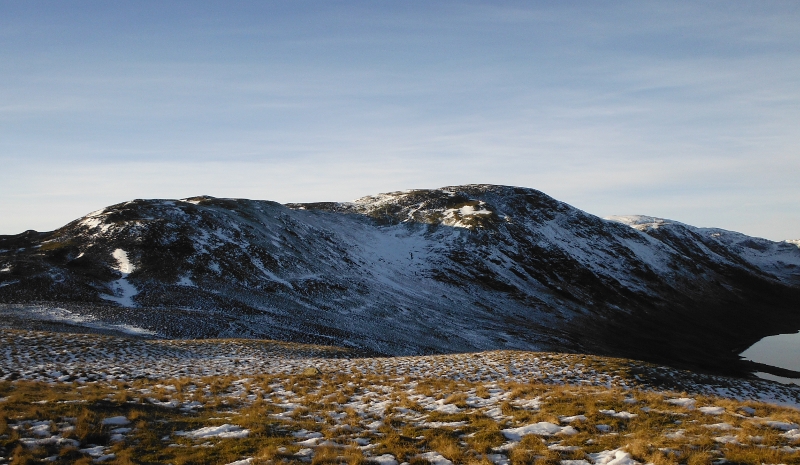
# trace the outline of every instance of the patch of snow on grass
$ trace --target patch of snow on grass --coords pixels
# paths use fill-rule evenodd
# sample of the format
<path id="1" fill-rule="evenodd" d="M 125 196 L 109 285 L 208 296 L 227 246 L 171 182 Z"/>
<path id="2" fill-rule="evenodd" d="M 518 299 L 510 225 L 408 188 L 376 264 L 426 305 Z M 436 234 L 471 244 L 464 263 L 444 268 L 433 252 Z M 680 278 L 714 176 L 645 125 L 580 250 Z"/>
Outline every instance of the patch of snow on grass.
<path id="1" fill-rule="evenodd" d="M 250 458 L 248 458 L 229 463 L 226 465 L 248 465 L 252 463 L 253 459 L 252 457 Z"/>
<path id="2" fill-rule="evenodd" d="M 512 402 L 512 405 L 522 408 L 527 409 L 534 410 L 538 410 L 541 406 L 541 402 L 539 397 L 528 400 L 516 401 Z"/>
<path id="3" fill-rule="evenodd" d="M 617 418 L 626 419 L 631 419 L 636 417 L 639 415 L 624 411 L 617 412 L 614 410 L 599 410 L 599 413 Z"/>
<path id="4" fill-rule="evenodd" d="M 314 438 L 322 438 L 323 434 L 319 432 L 314 432 L 303 429 L 302 430 L 292 433 L 292 437 L 293 436 L 297 438 L 307 439 Z"/>
<path id="5" fill-rule="evenodd" d="M 762 424 L 769 427 L 780 430 L 784 431 L 788 431 L 796 429 L 800 429 L 800 424 L 792 423 L 768 420 L 770 421 L 763 421 Z"/>
<path id="6" fill-rule="evenodd" d="M 703 425 L 705 428 L 722 431 L 728 431 L 732 430 L 736 428 L 728 423 L 717 423 L 715 424 Z"/>
<path id="7" fill-rule="evenodd" d="M 682 429 L 667 433 L 664 434 L 664 437 L 668 439 L 675 440 L 683 439 L 685 436 L 685 430 Z"/>
<path id="8" fill-rule="evenodd" d="M 782 436 L 790 440 L 795 441 L 800 441 L 800 429 L 792 429 L 782 434 Z"/>
<path id="9" fill-rule="evenodd" d="M 584 415 L 575 415 L 573 416 L 565 416 L 559 417 L 559 421 L 562 423 L 571 423 L 577 421 L 582 422 L 587 421 L 587 417 Z"/>
<path id="10" fill-rule="evenodd" d="M 429 428 L 456 428 L 461 427 L 466 425 L 468 423 L 465 421 L 460 421 L 456 422 L 423 422 L 418 424 L 418 426 Z"/>
<path id="11" fill-rule="evenodd" d="M 721 415 L 725 413 L 725 411 L 724 407 L 716 407 L 709 406 L 705 407 L 701 407 L 697 409 L 702 413 L 709 415 Z"/>
<path id="12" fill-rule="evenodd" d="M 561 427 L 552 423 L 546 422 L 539 422 L 537 423 L 523 426 L 516 428 L 505 429 L 500 432 L 508 439 L 514 441 L 519 441 L 524 436 L 529 435 L 550 436 L 558 434 L 575 434 L 575 429 L 569 426 L 565 427 Z"/>
<path id="13" fill-rule="evenodd" d="M 689 410 L 693 410 L 695 408 L 696 400 L 689 398 L 677 398 L 665 400 L 666 403 L 683 407 Z"/>
<path id="14" fill-rule="evenodd" d="M 396 459 L 394 455 L 388 454 L 384 454 L 379 456 L 370 458 L 368 462 L 374 462 L 380 465 L 398 465 L 398 461 Z"/>
<path id="15" fill-rule="evenodd" d="M 249 431 L 238 426 L 229 424 L 224 424 L 219 426 L 204 427 L 196 430 L 186 432 L 180 431 L 173 433 L 174 435 L 187 437 L 195 439 L 201 439 L 214 437 L 225 438 L 244 438 L 249 435 Z"/>
<path id="16" fill-rule="evenodd" d="M 131 422 L 124 416 L 116 416 L 114 417 L 107 418 L 102 421 L 102 425 L 124 426 Z"/>
<path id="17" fill-rule="evenodd" d="M 633 460 L 630 454 L 620 449 L 609 450 L 591 454 L 587 454 L 594 465 L 640 465 L 640 462 Z"/>
<path id="18" fill-rule="evenodd" d="M 417 457 L 421 458 L 429 462 L 433 465 L 453 465 L 453 463 L 437 452 L 431 451 L 418 455 Z"/>
<path id="19" fill-rule="evenodd" d="M 84 453 L 93 457 L 99 457 L 103 455 L 104 455 L 105 446 L 96 446 L 94 447 L 80 449 L 80 452 Z"/>

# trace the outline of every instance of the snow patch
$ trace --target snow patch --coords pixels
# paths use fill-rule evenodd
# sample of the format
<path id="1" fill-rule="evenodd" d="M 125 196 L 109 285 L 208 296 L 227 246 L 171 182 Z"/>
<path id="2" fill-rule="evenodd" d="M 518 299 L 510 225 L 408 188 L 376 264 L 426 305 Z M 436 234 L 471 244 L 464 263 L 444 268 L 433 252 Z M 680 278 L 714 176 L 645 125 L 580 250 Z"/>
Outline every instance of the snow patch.
<path id="1" fill-rule="evenodd" d="M 187 437 L 195 439 L 199 439 L 215 437 L 224 438 L 244 438 L 249 435 L 249 431 L 238 426 L 229 424 L 225 424 L 218 426 L 204 427 L 188 432 L 180 431 L 173 433 L 174 435 Z"/>
<path id="2" fill-rule="evenodd" d="M 122 275 L 120 279 L 113 281 L 110 285 L 114 295 L 101 294 L 100 297 L 106 300 L 113 301 L 125 307 L 134 307 L 133 298 L 140 292 L 133 284 L 128 281 L 129 274 L 135 271 L 135 266 L 130 262 L 127 252 L 121 249 L 115 249 L 112 254 L 117 263 L 113 268 Z"/>
<path id="3" fill-rule="evenodd" d="M 248 465 L 252 463 L 253 462 L 253 458 L 252 457 L 240 460 L 229 463 L 226 465 Z"/>
<path id="4" fill-rule="evenodd" d="M 630 419 L 634 418 L 638 416 L 638 414 L 635 414 L 625 411 L 616 412 L 615 410 L 599 410 L 599 413 L 617 418 L 624 419 Z"/>
<path id="5" fill-rule="evenodd" d="M 709 415 L 721 415 L 725 413 L 725 408 L 723 407 L 719 407 L 707 406 L 705 407 L 701 407 L 697 409 L 702 413 Z"/>
<path id="6" fill-rule="evenodd" d="M 792 441 L 800 441 L 800 429 L 792 429 L 782 434 L 782 436 Z"/>
<path id="7" fill-rule="evenodd" d="M 780 430 L 785 431 L 790 431 L 796 429 L 800 429 L 800 424 L 792 423 L 768 420 L 770 421 L 763 421 L 762 424 L 769 427 Z"/>
<path id="8" fill-rule="evenodd" d="M 667 219 L 643 215 L 614 215 L 603 218 L 606 220 L 624 224 L 639 230 L 643 230 L 648 228 L 657 229 L 662 226 L 672 224 L 684 225 L 684 224 L 676 221 Z"/>
<path id="9" fill-rule="evenodd" d="M 717 424 L 713 424 L 703 425 L 705 428 L 722 431 L 729 431 L 737 428 L 728 423 L 715 423 Z"/>
<path id="10" fill-rule="evenodd" d="M 633 460 L 630 454 L 620 449 L 609 450 L 591 454 L 587 454 L 594 465 L 641 465 L 640 462 Z"/>
<path id="11" fill-rule="evenodd" d="M 115 269 L 124 275 L 127 275 L 135 271 L 135 267 L 130 263 L 127 252 L 121 249 L 115 249 L 112 254 L 117 262 L 117 266 Z"/>
<path id="12" fill-rule="evenodd" d="M 560 434 L 572 435 L 578 432 L 570 426 L 563 427 L 547 422 L 539 422 L 537 423 L 523 426 L 516 428 L 505 429 L 501 431 L 506 438 L 513 441 L 520 441 L 523 436 L 529 435 L 550 436 Z"/>
<path id="13" fill-rule="evenodd" d="M 429 462 L 433 465 L 453 465 L 453 463 L 437 452 L 431 451 L 418 455 L 417 457 L 427 460 Z"/>
<path id="14" fill-rule="evenodd" d="M 368 462 L 374 462 L 380 465 L 398 465 L 398 461 L 396 459 L 394 455 L 388 454 L 384 454 L 379 456 L 370 458 Z"/>
<path id="15" fill-rule="evenodd" d="M 102 421 L 102 425 L 107 426 L 105 425 L 122 426 L 129 424 L 131 422 L 124 416 L 116 416 L 114 417 L 107 418 Z"/>
<path id="16" fill-rule="evenodd" d="M 696 400 L 689 398 L 677 398 L 665 400 L 666 403 L 683 407 L 689 410 L 693 410 L 695 408 Z"/>
<path id="17" fill-rule="evenodd" d="M 19 318 L 34 320 L 60 322 L 78 326 L 99 329 L 117 331 L 136 336 L 154 336 L 158 333 L 139 327 L 125 324 L 115 324 L 107 323 L 97 320 L 95 316 L 78 314 L 66 309 L 56 307 L 34 306 L 23 306 L 18 308 L 11 308 L 7 307 L 2 309 L 2 313 L 10 313 Z"/>

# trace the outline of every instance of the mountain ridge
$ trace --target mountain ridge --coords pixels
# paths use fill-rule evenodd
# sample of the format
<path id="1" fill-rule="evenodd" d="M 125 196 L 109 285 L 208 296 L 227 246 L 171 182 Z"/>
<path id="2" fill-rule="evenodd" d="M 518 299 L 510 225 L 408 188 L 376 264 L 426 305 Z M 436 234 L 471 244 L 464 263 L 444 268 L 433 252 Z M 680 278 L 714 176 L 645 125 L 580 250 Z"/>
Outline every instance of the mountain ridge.
<path id="1" fill-rule="evenodd" d="M 331 343 L 395 355 L 500 349 L 583 351 L 640 358 L 713 371 L 746 372 L 736 354 L 760 338 L 788 327 L 800 328 L 800 248 L 789 242 L 775 242 L 711 228 L 698 228 L 666 220 L 630 225 L 598 218 L 533 189 L 507 186 L 469 185 L 378 194 L 347 203 L 286 203 L 200 196 L 177 200 L 135 200 L 104 208 L 48 233 L 29 232 L 0 239 L 0 303 L 58 305 L 102 321 L 140 327 L 166 337 L 263 337 L 301 342 Z"/>

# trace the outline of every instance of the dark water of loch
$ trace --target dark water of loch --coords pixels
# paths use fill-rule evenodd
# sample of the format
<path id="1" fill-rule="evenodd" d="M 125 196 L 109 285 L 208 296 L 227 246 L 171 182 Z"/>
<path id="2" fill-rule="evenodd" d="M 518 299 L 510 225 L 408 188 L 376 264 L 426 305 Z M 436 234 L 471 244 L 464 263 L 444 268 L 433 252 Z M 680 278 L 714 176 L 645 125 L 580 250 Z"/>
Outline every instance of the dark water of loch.
<path id="1" fill-rule="evenodd" d="M 789 334 L 783 334 L 765 337 L 740 354 L 745 359 L 773 366 L 792 370 L 796 371 L 800 371 L 800 332 Z M 800 379 L 783 378 L 763 373 L 757 373 L 758 376 L 767 379 L 788 383 L 800 384 Z"/>

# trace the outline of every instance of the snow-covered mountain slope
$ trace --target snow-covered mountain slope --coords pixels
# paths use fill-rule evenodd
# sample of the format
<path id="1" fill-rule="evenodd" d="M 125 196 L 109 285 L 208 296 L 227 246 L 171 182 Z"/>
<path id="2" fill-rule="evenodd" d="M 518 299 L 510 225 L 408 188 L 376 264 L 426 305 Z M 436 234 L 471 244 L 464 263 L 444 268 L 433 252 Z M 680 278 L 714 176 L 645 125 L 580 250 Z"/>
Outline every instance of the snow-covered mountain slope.
<path id="1" fill-rule="evenodd" d="M 796 285 L 800 284 L 800 254 L 797 254 L 800 241 L 790 240 L 775 242 L 717 228 L 698 228 L 672 220 L 639 215 L 612 216 L 605 219 L 622 223 L 659 239 L 679 251 L 683 250 L 708 257 L 718 262 L 737 263 L 743 267 L 755 269 L 788 283 Z M 695 249 L 690 251 L 685 248 L 690 247 Z"/>
<path id="2" fill-rule="evenodd" d="M 345 345 L 391 355 L 498 349 L 590 351 L 719 370 L 734 370 L 737 352 L 764 335 L 800 327 L 800 248 L 790 243 L 775 243 L 721 230 L 700 229 L 665 220 L 625 217 L 608 222 L 531 189 L 488 185 L 470 185 L 369 196 L 351 203 L 279 204 L 273 202 L 199 197 L 177 200 L 135 200 L 96 211 L 53 232 L 0 237 L 0 303 L 57 305 L 107 323 L 133 326 L 168 337 L 244 336 Z"/>

